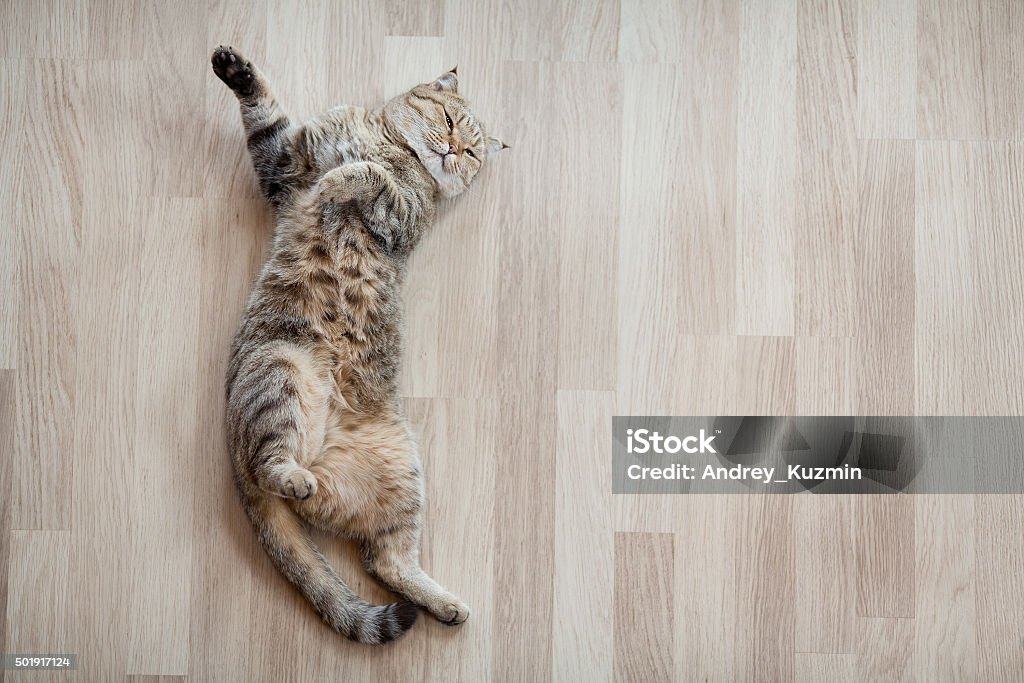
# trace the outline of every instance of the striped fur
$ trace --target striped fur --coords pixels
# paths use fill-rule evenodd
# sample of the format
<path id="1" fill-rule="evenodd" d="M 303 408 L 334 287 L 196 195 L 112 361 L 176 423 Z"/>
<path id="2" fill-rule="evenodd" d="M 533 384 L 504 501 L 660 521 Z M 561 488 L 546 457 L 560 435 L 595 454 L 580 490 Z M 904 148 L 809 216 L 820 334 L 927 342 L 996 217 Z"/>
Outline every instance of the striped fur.
<path id="1" fill-rule="evenodd" d="M 221 47 L 212 54 L 213 70 L 238 97 L 249 149 L 262 192 L 275 208 L 277 222 L 273 251 L 256 284 L 231 350 L 227 384 L 228 439 L 239 496 L 260 540 L 276 566 L 311 603 L 327 624 L 345 636 L 366 643 L 383 643 L 398 637 L 414 623 L 419 604 L 444 623 L 459 624 L 469 616 L 469 608 L 420 569 L 419 557 L 424 489 L 419 457 L 407 423 L 398 408 L 396 383 L 401 345 L 401 311 L 399 295 L 407 257 L 433 221 L 438 196 L 454 197 L 469 187 L 484 160 L 504 145 L 486 134 L 458 92 L 454 70 L 371 111 L 341 106 L 299 126 L 288 119 L 259 70 L 233 49 Z M 385 606 L 372 606 L 358 597 L 344 584 L 311 541 L 308 524 L 358 541 L 365 567 L 404 600 Z"/>

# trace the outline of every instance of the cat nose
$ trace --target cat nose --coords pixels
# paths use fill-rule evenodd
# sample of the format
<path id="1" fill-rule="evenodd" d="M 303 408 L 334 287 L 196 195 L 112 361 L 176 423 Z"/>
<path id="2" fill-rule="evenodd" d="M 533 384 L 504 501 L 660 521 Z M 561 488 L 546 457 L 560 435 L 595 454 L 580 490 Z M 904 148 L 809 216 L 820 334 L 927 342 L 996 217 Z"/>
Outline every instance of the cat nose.
<path id="1" fill-rule="evenodd" d="M 449 144 L 447 154 L 456 154 L 456 149 L 454 145 L 450 143 Z"/>

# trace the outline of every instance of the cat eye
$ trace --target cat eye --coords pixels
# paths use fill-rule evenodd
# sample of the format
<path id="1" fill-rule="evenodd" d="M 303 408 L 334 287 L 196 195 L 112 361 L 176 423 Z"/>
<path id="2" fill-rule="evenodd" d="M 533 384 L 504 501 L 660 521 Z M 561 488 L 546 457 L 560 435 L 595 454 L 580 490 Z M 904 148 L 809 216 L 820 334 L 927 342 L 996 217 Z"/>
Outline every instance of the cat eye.
<path id="1" fill-rule="evenodd" d="M 451 119 L 446 110 L 444 111 L 445 115 L 445 119 L 448 126 L 450 130 L 454 128 L 453 123 Z"/>
<path id="2" fill-rule="evenodd" d="M 472 150 L 467 148 L 466 151 L 467 154 L 471 157 L 475 159 L 477 158 L 475 154 Z"/>

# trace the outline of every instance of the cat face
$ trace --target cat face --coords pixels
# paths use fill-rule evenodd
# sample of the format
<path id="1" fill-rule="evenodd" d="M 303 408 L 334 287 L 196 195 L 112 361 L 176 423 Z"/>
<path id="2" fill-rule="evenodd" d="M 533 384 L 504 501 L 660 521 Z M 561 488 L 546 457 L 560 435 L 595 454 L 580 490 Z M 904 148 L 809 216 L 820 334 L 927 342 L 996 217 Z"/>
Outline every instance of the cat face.
<path id="1" fill-rule="evenodd" d="M 494 153 L 506 147 L 500 140 L 487 134 L 478 120 L 469 109 L 466 100 L 457 92 L 458 82 L 454 68 L 430 83 L 420 85 L 391 101 L 387 107 L 387 113 L 402 136 L 437 183 L 441 194 L 448 198 L 456 196 L 467 189 L 485 161 Z"/>

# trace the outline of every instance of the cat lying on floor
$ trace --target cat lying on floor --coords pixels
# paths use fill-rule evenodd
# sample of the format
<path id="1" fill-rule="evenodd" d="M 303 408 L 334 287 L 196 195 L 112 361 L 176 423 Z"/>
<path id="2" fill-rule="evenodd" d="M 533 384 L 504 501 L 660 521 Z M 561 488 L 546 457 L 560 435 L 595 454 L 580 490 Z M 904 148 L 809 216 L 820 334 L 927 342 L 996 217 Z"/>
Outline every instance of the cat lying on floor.
<path id="1" fill-rule="evenodd" d="M 423 520 L 424 490 L 419 454 L 396 398 L 401 339 L 400 289 L 408 256 L 433 221 L 437 197 L 453 198 L 467 189 L 485 162 L 505 145 L 488 134 L 459 92 L 455 69 L 372 110 L 341 106 L 300 125 L 287 119 L 260 70 L 232 48 L 219 47 L 212 56 L 213 71 L 237 95 L 250 152 L 262 192 L 277 211 L 273 253 L 262 269 L 232 347 L 227 382 L 228 439 L 238 493 L 262 544 L 280 571 L 302 592 L 329 626 L 353 640 L 377 644 L 393 640 L 412 626 L 421 605 L 442 622 L 459 625 L 469 617 L 469 608 L 425 573 L 418 562 Z M 306 525 L 349 537 L 359 544 L 364 567 L 405 600 L 384 606 L 369 605 L 346 586 L 313 543 Z"/>

